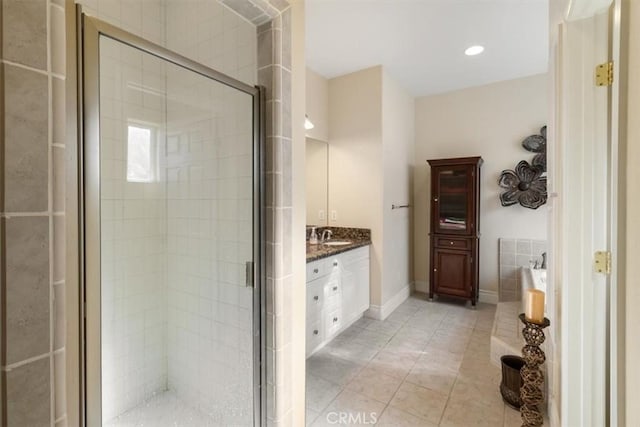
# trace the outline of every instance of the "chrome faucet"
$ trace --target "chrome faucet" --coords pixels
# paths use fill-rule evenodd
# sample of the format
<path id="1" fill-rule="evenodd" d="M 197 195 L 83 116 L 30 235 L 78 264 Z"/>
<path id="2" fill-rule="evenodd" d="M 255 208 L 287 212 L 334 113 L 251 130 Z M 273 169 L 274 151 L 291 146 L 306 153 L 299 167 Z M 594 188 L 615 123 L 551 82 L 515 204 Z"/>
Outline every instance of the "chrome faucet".
<path id="1" fill-rule="evenodd" d="M 332 231 L 329 229 L 324 229 L 321 235 L 321 242 L 324 242 L 330 240 L 332 235 Z"/>

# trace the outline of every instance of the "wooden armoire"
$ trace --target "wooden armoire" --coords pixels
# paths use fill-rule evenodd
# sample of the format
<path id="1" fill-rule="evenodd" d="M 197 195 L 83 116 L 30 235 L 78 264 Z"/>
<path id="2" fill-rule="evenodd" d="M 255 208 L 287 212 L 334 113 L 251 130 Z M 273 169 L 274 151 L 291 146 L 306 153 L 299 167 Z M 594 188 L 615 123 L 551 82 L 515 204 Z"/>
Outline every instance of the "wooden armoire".
<path id="1" fill-rule="evenodd" d="M 480 216 L 480 169 L 483 162 L 482 157 L 460 158 L 428 160 L 431 170 L 430 237 L 430 275 L 429 298 L 438 295 L 468 299 L 474 307 L 478 299 Z"/>

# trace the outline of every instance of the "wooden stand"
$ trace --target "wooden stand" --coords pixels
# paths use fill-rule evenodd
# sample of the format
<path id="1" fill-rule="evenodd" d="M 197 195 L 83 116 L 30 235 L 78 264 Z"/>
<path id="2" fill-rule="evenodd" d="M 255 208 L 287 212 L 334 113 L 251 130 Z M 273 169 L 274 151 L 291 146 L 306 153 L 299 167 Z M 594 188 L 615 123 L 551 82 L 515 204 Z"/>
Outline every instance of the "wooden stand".
<path id="1" fill-rule="evenodd" d="M 474 308 L 478 299 L 480 207 L 480 170 L 483 160 L 479 157 L 427 160 L 431 167 L 431 187 L 430 264 L 429 299 L 433 299 L 434 295 L 441 295 L 469 300 Z"/>
<path id="2" fill-rule="evenodd" d="M 524 326 L 523 333 L 526 343 L 522 350 L 523 357 L 526 365 L 522 367 L 521 374 L 523 382 L 520 392 L 521 398 L 523 403 L 520 409 L 523 427 L 534 427 L 542 426 L 544 421 L 543 414 L 540 407 L 544 400 L 543 392 L 541 387 L 544 383 L 544 375 L 539 366 L 546 361 L 545 354 L 539 346 L 544 342 L 545 338 L 543 329 L 550 325 L 549 319 L 545 318 L 542 324 L 533 323 L 526 320 L 524 313 L 518 315 Z"/>

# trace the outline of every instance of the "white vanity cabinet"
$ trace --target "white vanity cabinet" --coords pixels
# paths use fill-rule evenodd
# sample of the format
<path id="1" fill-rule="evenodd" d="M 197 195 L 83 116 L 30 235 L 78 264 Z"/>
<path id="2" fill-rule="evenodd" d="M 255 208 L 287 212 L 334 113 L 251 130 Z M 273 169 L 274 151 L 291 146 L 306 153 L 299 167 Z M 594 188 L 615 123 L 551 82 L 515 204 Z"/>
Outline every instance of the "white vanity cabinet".
<path id="1" fill-rule="evenodd" d="M 309 262 L 307 266 L 306 339 L 306 353 L 307 357 L 322 347 L 343 330 L 358 320 L 369 307 L 369 246 L 365 246 L 315 261 Z"/>

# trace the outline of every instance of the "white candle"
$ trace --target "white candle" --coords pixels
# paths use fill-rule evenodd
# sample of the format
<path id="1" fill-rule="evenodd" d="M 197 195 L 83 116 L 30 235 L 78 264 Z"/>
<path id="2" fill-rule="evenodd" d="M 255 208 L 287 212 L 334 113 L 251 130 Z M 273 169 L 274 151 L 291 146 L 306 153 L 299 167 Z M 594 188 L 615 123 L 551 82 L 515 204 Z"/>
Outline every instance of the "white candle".
<path id="1" fill-rule="evenodd" d="M 525 319 L 533 323 L 543 324 L 544 320 L 544 310 L 545 292 L 535 289 L 528 289 L 525 298 Z"/>

